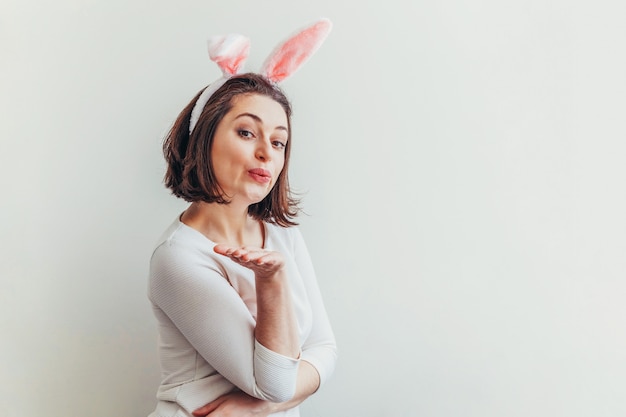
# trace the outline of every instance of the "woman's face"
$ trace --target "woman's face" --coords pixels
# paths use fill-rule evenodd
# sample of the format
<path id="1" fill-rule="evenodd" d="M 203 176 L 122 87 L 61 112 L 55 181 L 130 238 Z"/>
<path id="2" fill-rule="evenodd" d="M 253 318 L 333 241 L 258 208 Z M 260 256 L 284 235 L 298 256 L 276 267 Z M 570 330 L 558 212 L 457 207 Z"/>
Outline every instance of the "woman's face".
<path id="1" fill-rule="evenodd" d="M 216 178 L 225 195 L 231 202 L 240 201 L 248 205 L 260 202 L 269 194 L 284 166 L 285 160 L 285 149 L 289 135 L 287 117 L 284 110 L 280 104 L 267 96 L 255 94 L 247 94 L 234 97 L 232 108 L 218 124 L 213 140 L 211 151 L 211 161 Z"/>

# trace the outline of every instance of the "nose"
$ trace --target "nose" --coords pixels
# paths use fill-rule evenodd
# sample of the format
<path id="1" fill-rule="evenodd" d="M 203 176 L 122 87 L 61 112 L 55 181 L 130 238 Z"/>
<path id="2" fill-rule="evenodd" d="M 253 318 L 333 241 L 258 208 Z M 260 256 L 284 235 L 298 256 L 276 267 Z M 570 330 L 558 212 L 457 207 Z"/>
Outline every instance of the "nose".
<path id="1" fill-rule="evenodd" d="M 255 155 L 258 160 L 266 162 L 271 159 L 271 144 L 269 139 L 264 139 L 257 142 L 257 146 L 256 148 Z"/>

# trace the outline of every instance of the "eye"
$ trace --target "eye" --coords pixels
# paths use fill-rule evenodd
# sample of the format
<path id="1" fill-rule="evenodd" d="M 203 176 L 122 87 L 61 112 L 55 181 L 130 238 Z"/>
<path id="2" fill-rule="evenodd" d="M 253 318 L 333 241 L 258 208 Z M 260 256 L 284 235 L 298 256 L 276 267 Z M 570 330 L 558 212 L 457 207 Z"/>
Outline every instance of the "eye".
<path id="1" fill-rule="evenodd" d="M 254 137 L 253 133 L 250 131 L 243 129 L 239 129 L 238 132 L 239 136 L 244 137 L 242 138 L 250 139 Z"/>
<path id="2" fill-rule="evenodd" d="M 286 147 L 286 143 L 281 141 L 276 140 L 272 142 L 272 144 L 275 148 L 280 149 L 284 149 Z"/>

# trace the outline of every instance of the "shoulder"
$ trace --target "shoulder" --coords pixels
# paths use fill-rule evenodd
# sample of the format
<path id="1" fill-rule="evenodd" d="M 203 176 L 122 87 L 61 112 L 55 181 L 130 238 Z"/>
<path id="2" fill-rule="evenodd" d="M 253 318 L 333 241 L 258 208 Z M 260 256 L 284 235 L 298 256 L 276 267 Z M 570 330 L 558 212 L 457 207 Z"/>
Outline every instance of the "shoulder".
<path id="1" fill-rule="evenodd" d="M 197 273 L 216 272 L 220 275 L 224 275 L 223 266 L 214 250 L 215 244 L 199 232 L 182 223 L 177 219 L 166 230 L 157 242 L 150 260 L 150 278 L 151 282 L 166 280 L 171 278 L 192 275 Z"/>
<path id="2" fill-rule="evenodd" d="M 309 255 L 308 249 L 300 229 L 296 226 L 287 227 L 283 227 L 275 225 L 266 225 L 268 239 L 266 241 L 266 248 L 272 250 L 277 250 L 289 256 L 298 262 L 303 259 L 308 261 Z"/>
<path id="3" fill-rule="evenodd" d="M 215 245 L 198 232 L 185 225 L 177 219 L 165 230 L 157 242 L 152 254 L 151 263 L 165 260 L 170 261 L 174 261 L 182 257 L 187 261 L 191 258 L 205 254 Z"/>
<path id="4" fill-rule="evenodd" d="M 299 228 L 297 226 L 283 227 L 275 224 L 265 223 L 265 229 L 267 232 L 267 247 L 272 250 L 274 246 L 294 248 L 302 241 L 302 235 Z"/>

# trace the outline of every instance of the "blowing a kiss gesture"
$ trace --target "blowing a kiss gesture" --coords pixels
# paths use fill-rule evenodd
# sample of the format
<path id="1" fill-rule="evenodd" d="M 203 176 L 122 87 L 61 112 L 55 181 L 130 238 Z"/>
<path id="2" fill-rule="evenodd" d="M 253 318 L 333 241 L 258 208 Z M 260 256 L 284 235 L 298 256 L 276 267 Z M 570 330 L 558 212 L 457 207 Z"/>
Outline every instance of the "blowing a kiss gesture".
<path id="1" fill-rule="evenodd" d="M 253 247 L 243 247 L 237 248 L 221 244 L 217 244 L 214 249 L 215 252 L 228 257 L 235 262 L 253 271 L 257 280 L 279 278 L 275 276 L 281 272 L 285 264 L 284 256 L 281 253 Z"/>
<path id="2" fill-rule="evenodd" d="M 167 165 L 164 182 L 174 195 L 190 203 L 165 231 L 155 247 L 150 260 L 149 296 L 158 325 L 162 381 L 157 394 L 158 404 L 149 417 L 169 416 L 224 417 L 293 417 L 299 415 L 298 405 L 315 392 L 332 373 L 336 359 L 336 342 L 326 313 L 310 258 L 295 219 L 300 210 L 299 202 L 290 191 L 287 171 L 292 143 L 291 104 L 278 84 L 295 72 L 320 46 L 332 28 L 329 19 L 320 19 L 291 36 L 270 53 L 259 73 L 244 72 L 243 67 L 250 49 L 250 40 L 243 35 L 233 34 L 212 37 L 209 43 L 209 57 L 222 70 L 222 76 L 198 93 L 181 112 L 164 140 L 163 149 Z"/>

